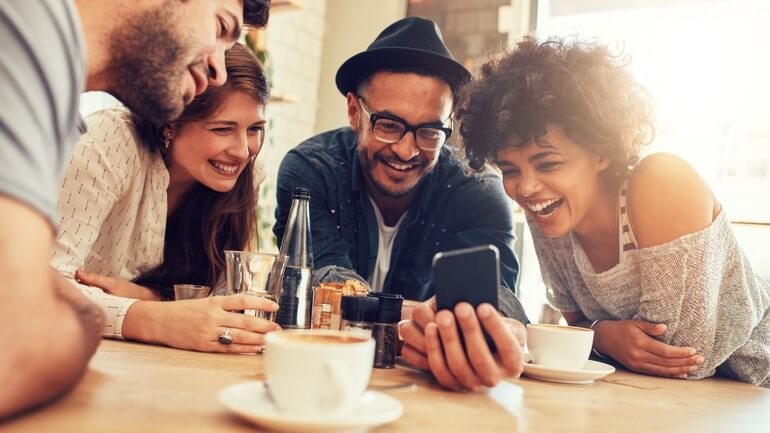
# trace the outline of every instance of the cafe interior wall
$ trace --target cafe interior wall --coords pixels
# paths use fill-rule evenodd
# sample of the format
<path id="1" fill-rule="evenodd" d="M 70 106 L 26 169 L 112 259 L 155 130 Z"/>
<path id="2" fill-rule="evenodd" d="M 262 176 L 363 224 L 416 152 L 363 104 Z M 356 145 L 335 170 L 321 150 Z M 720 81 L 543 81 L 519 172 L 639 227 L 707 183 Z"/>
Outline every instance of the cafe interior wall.
<path id="1" fill-rule="evenodd" d="M 289 1 L 274 1 L 269 23 L 264 36 L 268 57 L 272 98 L 266 110 L 268 125 L 265 143 L 258 157 L 266 171 L 266 178 L 260 187 L 257 228 L 258 249 L 265 251 L 276 251 L 277 247 L 272 231 L 275 205 L 275 183 L 279 165 L 287 151 L 314 134 L 316 108 L 318 101 L 319 74 L 322 54 L 322 43 L 325 27 L 327 0 L 293 0 Z"/>

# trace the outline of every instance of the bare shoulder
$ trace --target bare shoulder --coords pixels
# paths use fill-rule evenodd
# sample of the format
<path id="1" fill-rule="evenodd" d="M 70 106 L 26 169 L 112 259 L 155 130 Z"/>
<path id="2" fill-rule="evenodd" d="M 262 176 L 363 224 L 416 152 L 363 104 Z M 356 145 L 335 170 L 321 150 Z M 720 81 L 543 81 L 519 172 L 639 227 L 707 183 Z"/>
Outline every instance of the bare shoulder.
<path id="1" fill-rule="evenodd" d="M 657 153 L 643 159 L 634 170 L 630 179 L 628 195 L 628 207 L 630 222 L 638 243 L 641 248 L 657 245 L 672 241 L 682 236 L 702 230 L 712 222 L 719 206 L 710 188 L 694 169 L 686 161 L 675 155 L 664 153 Z"/>

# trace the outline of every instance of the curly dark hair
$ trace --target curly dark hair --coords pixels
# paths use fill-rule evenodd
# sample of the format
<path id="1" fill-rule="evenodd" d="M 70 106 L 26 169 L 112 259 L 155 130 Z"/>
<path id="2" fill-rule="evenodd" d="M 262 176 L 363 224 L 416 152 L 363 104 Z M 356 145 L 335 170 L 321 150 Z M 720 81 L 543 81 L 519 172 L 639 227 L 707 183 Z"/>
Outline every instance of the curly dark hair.
<path id="1" fill-rule="evenodd" d="M 531 37 L 526 37 L 511 50 L 483 65 L 478 79 L 468 84 L 464 89 L 458 116 L 468 164 L 472 170 L 481 170 L 487 161 L 494 161 L 496 151 L 514 145 L 523 146 L 546 135 L 546 124 L 560 125 L 573 140 L 607 158 L 611 163 L 606 173 L 615 178 L 625 177 L 639 159 L 642 146 L 651 143 L 654 134 L 652 101 L 647 92 L 635 82 L 626 68 L 629 56 L 612 53 L 605 45 L 552 38 L 542 43 Z"/>
<path id="2" fill-rule="evenodd" d="M 249 26 L 257 28 L 261 28 L 266 26 L 269 18 L 269 11 L 271 4 L 271 0 L 244 0 L 244 23 Z"/>

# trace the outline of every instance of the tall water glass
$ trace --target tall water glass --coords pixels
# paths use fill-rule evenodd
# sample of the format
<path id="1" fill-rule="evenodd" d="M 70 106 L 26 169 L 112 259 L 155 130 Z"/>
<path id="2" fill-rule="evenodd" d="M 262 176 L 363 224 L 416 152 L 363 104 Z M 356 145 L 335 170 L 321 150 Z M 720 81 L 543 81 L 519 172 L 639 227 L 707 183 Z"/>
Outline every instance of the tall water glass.
<path id="1" fill-rule="evenodd" d="M 277 302 L 281 285 L 273 283 L 275 279 L 270 279 L 270 274 L 277 256 L 273 254 L 226 250 L 225 254 L 226 264 L 226 295 L 242 293 L 263 297 L 275 302 Z M 273 321 L 275 320 L 275 312 L 270 312 L 246 309 L 243 313 L 249 315 Z"/>

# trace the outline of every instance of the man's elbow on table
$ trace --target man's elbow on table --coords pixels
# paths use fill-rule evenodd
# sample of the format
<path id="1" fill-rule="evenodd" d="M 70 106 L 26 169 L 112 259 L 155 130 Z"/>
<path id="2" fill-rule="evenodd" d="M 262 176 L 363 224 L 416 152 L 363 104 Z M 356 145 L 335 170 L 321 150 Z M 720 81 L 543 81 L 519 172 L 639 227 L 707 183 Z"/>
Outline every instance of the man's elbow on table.
<path id="1" fill-rule="evenodd" d="M 3 314 L 3 328 L 0 332 L 0 345 L 3 353 L 0 362 L 0 420 L 43 404 L 60 396 L 74 386 L 85 371 L 88 361 L 98 346 L 104 324 L 104 314 L 98 307 L 85 299 L 71 298 L 72 294 L 66 294 L 34 306 L 23 313 L 18 306 L 13 314 L 9 303 L 2 309 L 11 314 Z M 17 322 L 11 326 L 4 320 L 12 318 Z"/>

